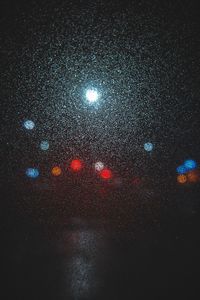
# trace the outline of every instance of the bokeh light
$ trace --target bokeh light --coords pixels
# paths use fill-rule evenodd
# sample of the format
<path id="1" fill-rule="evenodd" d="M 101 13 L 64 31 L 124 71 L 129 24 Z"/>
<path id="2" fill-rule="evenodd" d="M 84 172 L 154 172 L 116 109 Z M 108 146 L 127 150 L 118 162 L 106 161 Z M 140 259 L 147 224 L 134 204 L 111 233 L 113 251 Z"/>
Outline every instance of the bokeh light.
<path id="1" fill-rule="evenodd" d="M 26 176 L 30 178 L 34 178 L 33 179 L 38 177 L 39 175 L 39 170 L 36 168 L 28 168 L 26 171 Z"/>
<path id="2" fill-rule="evenodd" d="M 97 91 L 93 89 L 88 89 L 86 92 L 86 99 L 87 99 L 89 103 L 93 103 L 97 101 L 99 97 L 99 96 Z"/>
<path id="3" fill-rule="evenodd" d="M 137 177 L 135 177 L 135 179 L 134 177 L 132 181 L 133 185 L 137 186 L 141 184 L 141 179 Z"/>
<path id="4" fill-rule="evenodd" d="M 55 176 L 60 176 L 62 172 L 61 168 L 58 166 L 54 166 L 51 171 L 52 175 Z"/>
<path id="5" fill-rule="evenodd" d="M 187 177 L 188 181 L 192 183 L 196 183 L 200 181 L 200 175 L 198 171 L 199 170 L 193 170 L 187 173 Z"/>
<path id="6" fill-rule="evenodd" d="M 31 130 L 34 129 L 35 125 L 35 123 L 31 120 L 26 120 L 23 124 L 23 125 L 27 130 Z"/>
<path id="7" fill-rule="evenodd" d="M 151 152 L 153 149 L 153 144 L 149 142 L 148 142 L 144 144 L 144 150 L 148 152 Z"/>
<path id="8" fill-rule="evenodd" d="M 78 159 L 74 159 L 74 161 L 73 159 L 70 165 L 71 170 L 75 172 L 79 172 L 83 167 L 83 162 L 82 161 Z"/>
<path id="9" fill-rule="evenodd" d="M 40 146 L 41 150 L 45 151 L 49 149 L 49 142 L 47 141 L 41 141 Z"/>
<path id="10" fill-rule="evenodd" d="M 185 168 L 189 171 L 190 170 L 196 169 L 197 168 L 197 164 L 196 161 L 195 161 L 191 159 L 187 159 L 189 160 L 185 160 L 184 164 Z"/>
<path id="11" fill-rule="evenodd" d="M 178 174 L 185 174 L 187 171 L 186 167 L 183 165 L 179 166 L 178 166 L 176 170 Z"/>
<path id="12" fill-rule="evenodd" d="M 103 162 L 99 161 L 97 162 L 96 162 L 94 166 L 96 171 L 99 172 L 104 169 L 104 165 Z"/>
<path id="13" fill-rule="evenodd" d="M 112 174 L 111 170 L 107 169 L 106 167 L 105 169 L 101 170 L 100 175 L 102 179 L 107 180 L 111 179 L 112 178 Z"/>
<path id="14" fill-rule="evenodd" d="M 118 177 L 114 179 L 113 182 L 113 183 L 115 187 L 119 187 L 122 186 L 123 182 L 122 178 Z"/>
<path id="15" fill-rule="evenodd" d="M 181 174 L 177 176 L 177 182 L 181 184 L 183 184 L 187 182 L 187 178 L 186 175 Z"/>

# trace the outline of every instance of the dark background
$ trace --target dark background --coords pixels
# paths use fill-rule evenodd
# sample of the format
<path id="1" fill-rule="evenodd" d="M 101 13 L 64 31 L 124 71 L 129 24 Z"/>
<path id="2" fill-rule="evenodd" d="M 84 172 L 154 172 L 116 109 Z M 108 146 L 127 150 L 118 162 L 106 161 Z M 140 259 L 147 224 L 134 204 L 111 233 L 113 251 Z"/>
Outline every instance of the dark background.
<path id="1" fill-rule="evenodd" d="M 190 298 L 198 291 L 199 267 L 199 184 L 178 185 L 176 179 L 176 167 L 189 157 L 199 162 L 200 137 L 199 132 L 199 67 L 199 12 L 198 3 L 191 1 L 150 1 L 41 1 L 1 1 L 0 38 L 1 66 L 1 139 L 2 151 L 1 176 L 2 272 L 5 282 L 2 293 L 6 292 L 4 299 L 45 299 L 89 299 L 135 299 L 141 299 L 148 294 L 173 297 L 175 289 L 181 295 L 188 294 Z M 66 249 L 71 249 L 71 234 L 94 231 L 104 246 L 102 252 L 104 271 L 100 270 L 98 282 L 102 282 L 102 286 L 93 294 L 89 292 L 76 295 L 69 282 L 73 281 L 72 277 L 66 278 L 68 289 L 64 288 L 64 260 L 70 260 Z M 50 171 L 54 163 L 64 167 L 75 156 L 84 160 L 86 167 L 78 177 L 66 171 L 60 178 L 52 178 Z M 94 173 L 91 166 L 97 160 L 103 160 L 113 171 L 114 179 L 109 183 L 102 182 Z M 83 100 L 84 90 L 91 86 L 96 87 L 101 93 L 101 102 L 97 108 L 88 106 Z M 40 169 L 42 175 L 36 180 L 28 180 L 24 175 L 26 168 L 33 165 Z M 28 132 L 22 126 L 25 119 L 32 119 L 36 125 L 34 131 Z M 50 148 L 46 153 L 39 149 L 40 140 L 49 140 Z M 145 152 L 142 145 L 150 140 L 154 146 L 152 153 Z M 65 249 L 61 255 L 57 247 L 59 238 Z M 80 255 L 88 256 L 94 244 L 86 244 L 87 252 Z M 133 184 L 134 178 L 140 178 L 140 185 Z M 115 177 L 121 179 L 121 184 L 114 182 Z M 97 252 L 101 258 L 101 247 Z"/>

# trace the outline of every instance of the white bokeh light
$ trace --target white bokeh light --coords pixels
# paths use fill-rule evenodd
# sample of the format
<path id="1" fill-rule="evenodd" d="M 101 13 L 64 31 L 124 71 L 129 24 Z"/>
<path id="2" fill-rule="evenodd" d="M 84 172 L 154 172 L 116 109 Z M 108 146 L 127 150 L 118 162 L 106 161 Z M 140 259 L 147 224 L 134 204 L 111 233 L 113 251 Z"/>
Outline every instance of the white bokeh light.
<path id="1" fill-rule="evenodd" d="M 96 171 L 100 172 L 100 171 L 104 169 L 104 165 L 103 162 L 99 162 L 101 161 L 97 162 L 96 162 L 94 166 Z"/>
<path id="2" fill-rule="evenodd" d="M 99 95 L 97 91 L 93 89 L 88 89 L 86 92 L 86 100 L 87 98 L 88 102 L 93 103 L 97 101 L 99 97 Z"/>

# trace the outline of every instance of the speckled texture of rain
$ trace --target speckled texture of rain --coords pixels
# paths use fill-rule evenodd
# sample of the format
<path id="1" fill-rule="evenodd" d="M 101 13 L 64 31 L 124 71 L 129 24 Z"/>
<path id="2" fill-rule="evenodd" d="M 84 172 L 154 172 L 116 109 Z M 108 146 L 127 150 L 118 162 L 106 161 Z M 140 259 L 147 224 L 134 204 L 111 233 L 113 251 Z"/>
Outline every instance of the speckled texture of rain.
<path id="1" fill-rule="evenodd" d="M 74 194 L 68 198 L 67 188 L 62 189 L 68 179 L 76 187 L 76 196 L 85 203 L 82 213 L 87 216 L 86 206 L 99 213 L 102 209 L 104 216 L 115 211 L 118 218 L 124 206 L 131 205 L 141 200 L 139 196 L 132 196 L 138 188 L 130 187 L 131 178 L 140 177 L 143 183 L 138 192 L 146 196 L 150 204 L 143 200 L 148 218 L 159 202 L 152 201 L 165 191 L 176 190 L 176 168 L 181 161 L 189 157 L 198 160 L 197 153 L 200 145 L 198 133 L 199 69 L 197 45 L 199 41 L 197 16 L 190 14 L 195 9 L 188 2 L 184 7 L 181 1 L 168 1 L 165 5 L 155 0 L 152 4 L 145 1 L 126 2 L 122 5 L 117 1 L 56 1 L 37 3 L 33 0 L 28 7 L 17 5 L 15 13 L 2 16 L 2 23 L 0 47 L 2 59 L 1 64 L 1 99 L 3 115 L 1 136 L 5 158 L 1 168 L 5 172 L 2 176 L 7 183 L 13 183 L 16 189 L 30 188 L 30 184 L 24 176 L 27 167 L 37 167 L 40 171 L 40 179 L 31 184 L 31 190 L 41 193 L 35 202 L 31 199 L 29 204 L 20 201 L 19 212 L 25 204 L 26 211 L 37 212 L 41 220 L 47 210 L 48 202 L 44 193 L 48 191 L 55 193 L 50 208 L 50 213 L 64 216 L 70 206 L 79 206 L 74 201 Z M 75 157 L 81 158 L 86 163 L 87 171 L 77 180 L 67 173 L 57 182 L 52 178 L 50 170 L 55 165 L 60 165 L 65 171 L 67 164 Z M 109 207 L 110 187 L 102 187 L 91 167 L 100 160 L 114 172 L 115 199 L 111 200 Z M 95 89 L 100 95 L 97 102 L 89 104 L 85 96 L 87 89 Z M 34 130 L 26 130 L 22 124 L 27 120 L 32 120 L 35 124 Z M 153 149 L 150 153 L 144 150 L 144 143 L 153 143 Z M 48 151 L 42 151 L 40 145 L 43 140 L 49 143 Z M 100 198 L 92 199 L 89 189 L 92 185 L 94 193 L 100 194 Z M 83 195 L 79 184 L 85 188 Z"/>
<path id="2" fill-rule="evenodd" d="M 0 137 L 1 149 L 0 184 L 2 188 L 0 195 L 0 221 L 1 245 L 0 249 L 2 281 L 1 299 L 95 300 L 148 299 L 173 299 L 173 295 L 178 294 L 180 299 L 187 295 L 186 299 L 198 299 L 199 283 L 200 174 L 199 165 L 200 133 L 199 103 L 200 99 L 200 45 L 199 6 L 192 0 L 134 0 L 130 1 L 108 0 L 0 0 L 0 104 L 1 120 Z"/>

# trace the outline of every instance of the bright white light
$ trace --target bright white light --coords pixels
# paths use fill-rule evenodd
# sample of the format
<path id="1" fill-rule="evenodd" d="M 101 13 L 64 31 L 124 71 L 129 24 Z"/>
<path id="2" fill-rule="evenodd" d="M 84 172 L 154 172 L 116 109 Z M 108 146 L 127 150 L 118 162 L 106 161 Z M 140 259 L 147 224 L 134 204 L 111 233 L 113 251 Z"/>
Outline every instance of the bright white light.
<path id="1" fill-rule="evenodd" d="M 99 96 L 96 90 L 90 89 L 88 91 L 87 89 L 86 96 L 87 100 L 91 103 L 93 103 L 97 101 Z"/>
<path id="2" fill-rule="evenodd" d="M 31 130 L 35 127 L 35 123 L 31 120 L 26 120 L 23 125 L 27 130 Z"/>
<path id="3" fill-rule="evenodd" d="M 96 162 L 95 165 L 95 170 L 99 172 L 100 171 L 104 169 L 104 164 L 101 162 Z"/>
<path id="4" fill-rule="evenodd" d="M 45 151 L 49 149 L 49 142 L 47 141 L 42 141 L 40 144 L 40 146 L 41 150 Z"/>

